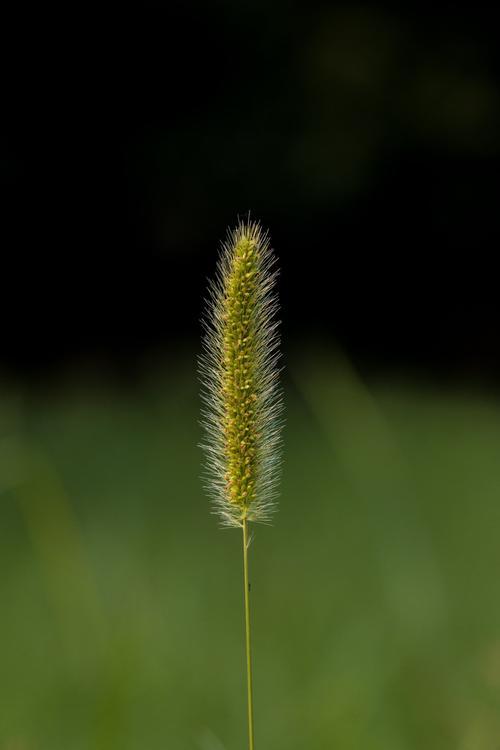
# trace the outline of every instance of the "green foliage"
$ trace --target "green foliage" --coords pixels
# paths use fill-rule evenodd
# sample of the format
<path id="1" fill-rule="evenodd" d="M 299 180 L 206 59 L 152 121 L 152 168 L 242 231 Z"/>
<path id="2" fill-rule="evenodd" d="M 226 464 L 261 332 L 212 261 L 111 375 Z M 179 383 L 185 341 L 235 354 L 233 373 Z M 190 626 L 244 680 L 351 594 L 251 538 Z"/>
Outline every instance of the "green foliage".
<path id="1" fill-rule="evenodd" d="M 500 600 L 498 596 L 500 505 L 500 405 L 498 398 L 384 380 L 363 383 L 345 364 L 302 351 L 286 368 L 295 383 L 287 389 L 287 449 L 283 488 L 287 508 L 274 528 L 258 527 L 258 551 L 253 560 L 256 742 L 277 750 L 348 748 L 356 750 L 488 750 L 500 737 Z M 57 395 L 4 391 L 0 397 L 0 602 L 0 749 L 17 750 L 220 750 L 245 746 L 245 679 L 238 665 L 243 665 L 241 580 L 239 535 L 221 534 L 203 510 L 205 500 L 199 486 L 198 394 L 191 361 L 158 374 L 158 380 L 128 393 L 111 387 L 57 389 Z"/>

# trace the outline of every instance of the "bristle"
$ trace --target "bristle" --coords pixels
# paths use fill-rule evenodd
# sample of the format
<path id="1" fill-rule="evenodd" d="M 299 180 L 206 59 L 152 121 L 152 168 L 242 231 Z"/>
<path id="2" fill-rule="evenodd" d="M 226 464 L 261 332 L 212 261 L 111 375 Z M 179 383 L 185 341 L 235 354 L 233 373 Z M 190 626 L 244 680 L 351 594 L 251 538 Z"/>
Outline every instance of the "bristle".
<path id="1" fill-rule="evenodd" d="M 239 222 L 235 230 L 229 232 L 221 250 L 215 278 L 210 284 L 204 321 L 203 352 L 199 359 L 202 384 L 204 442 L 206 487 L 223 524 L 229 526 L 242 526 L 244 521 L 268 522 L 276 506 L 276 490 L 280 465 L 281 397 L 278 377 L 279 337 L 278 304 L 275 289 L 277 271 L 268 236 L 257 221 Z"/>

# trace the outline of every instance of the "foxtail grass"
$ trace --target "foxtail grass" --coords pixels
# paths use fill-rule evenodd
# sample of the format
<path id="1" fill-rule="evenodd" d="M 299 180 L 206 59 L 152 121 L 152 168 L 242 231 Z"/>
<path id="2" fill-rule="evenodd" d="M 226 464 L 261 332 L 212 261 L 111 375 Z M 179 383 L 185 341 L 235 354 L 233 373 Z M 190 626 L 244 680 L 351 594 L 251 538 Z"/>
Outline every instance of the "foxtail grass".
<path id="1" fill-rule="evenodd" d="M 282 401 L 279 380 L 279 339 L 278 302 L 276 292 L 277 267 L 268 235 L 257 221 L 242 221 L 230 232 L 222 245 L 215 277 L 210 283 L 203 326 L 203 350 L 199 360 L 202 383 L 202 425 L 204 429 L 205 485 L 212 502 L 213 513 L 217 514 L 223 526 L 242 528 L 249 748 L 254 750 L 254 737 L 248 553 L 250 541 L 250 524 L 254 522 L 269 523 L 276 509 L 277 485 L 279 479 Z"/>

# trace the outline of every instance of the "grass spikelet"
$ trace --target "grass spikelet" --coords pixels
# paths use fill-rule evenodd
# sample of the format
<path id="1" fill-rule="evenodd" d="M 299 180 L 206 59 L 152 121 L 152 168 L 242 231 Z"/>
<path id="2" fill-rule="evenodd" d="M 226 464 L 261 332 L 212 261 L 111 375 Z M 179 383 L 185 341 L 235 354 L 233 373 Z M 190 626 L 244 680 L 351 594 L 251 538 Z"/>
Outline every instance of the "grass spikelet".
<path id="1" fill-rule="evenodd" d="M 278 378 L 279 340 L 275 286 L 277 273 L 268 235 L 257 222 L 249 220 L 238 224 L 223 243 L 215 278 L 210 284 L 204 327 L 203 353 L 200 358 L 200 369 L 203 383 L 202 398 L 204 403 L 202 424 L 205 430 L 206 485 L 223 525 L 241 528 L 245 521 L 268 522 L 275 508 L 279 463 L 281 400 Z"/>
<path id="2" fill-rule="evenodd" d="M 279 462 L 281 397 L 278 379 L 279 341 L 275 286 L 277 273 L 268 235 L 257 222 L 248 220 L 229 232 L 220 254 L 215 280 L 210 283 L 206 315 L 204 322 L 203 352 L 200 358 L 205 444 L 207 487 L 224 526 L 242 528 L 248 723 L 249 750 L 254 750 L 254 736 L 248 550 L 250 540 L 248 526 L 251 521 L 268 522 L 275 507 Z"/>

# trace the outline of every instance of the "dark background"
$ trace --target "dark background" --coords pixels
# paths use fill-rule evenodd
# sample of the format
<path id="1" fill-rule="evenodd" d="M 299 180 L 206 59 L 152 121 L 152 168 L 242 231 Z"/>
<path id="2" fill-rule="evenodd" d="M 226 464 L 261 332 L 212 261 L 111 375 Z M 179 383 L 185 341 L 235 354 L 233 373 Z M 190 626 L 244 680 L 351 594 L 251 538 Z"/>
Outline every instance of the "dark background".
<path id="1" fill-rule="evenodd" d="M 239 215 L 249 212 L 269 227 L 282 267 L 281 291 L 286 346 L 314 337 L 336 343 L 363 367 L 411 369 L 430 376 L 498 378 L 500 371 L 500 307 L 497 294 L 498 190 L 500 119 L 498 29 L 493 12 L 472 7 L 364 4 L 258 2 L 197 4 L 90 13 L 78 12 L 7 19 L 4 27 L 2 181 L 2 336 L 0 366 L 5 373 L 37 377 L 83 361 L 97 362 L 124 374 L 138 371 L 152 355 L 162 357 L 179 345 L 198 345 L 201 302 L 207 276 L 213 273 L 218 242 Z"/>

